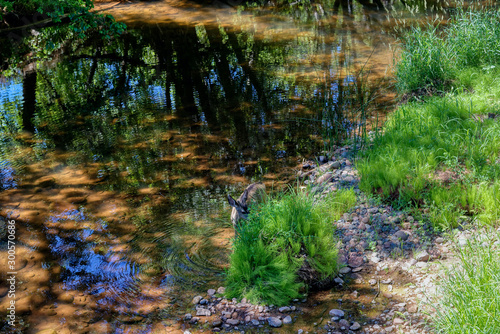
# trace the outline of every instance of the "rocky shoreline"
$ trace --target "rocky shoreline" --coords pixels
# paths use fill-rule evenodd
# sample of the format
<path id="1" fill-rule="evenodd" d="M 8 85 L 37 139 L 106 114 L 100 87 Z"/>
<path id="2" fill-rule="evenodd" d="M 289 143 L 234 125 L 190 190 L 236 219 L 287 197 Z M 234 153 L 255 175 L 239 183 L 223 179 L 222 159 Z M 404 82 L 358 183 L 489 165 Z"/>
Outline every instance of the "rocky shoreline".
<path id="1" fill-rule="evenodd" d="M 433 235 L 429 226 L 406 213 L 395 210 L 390 206 L 377 203 L 358 190 L 359 176 L 350 158 L 350 147 L 344 146 L 335 151 L 332 158 L 319 157 L 318 162 L 306 161 L 297 176 L 311 186 L 313 195 L 320 198 L 330 192 L 343 188 L 353 188 L 358 196 L 358 204 L 336 222 L 336 234 L 339 241 L 339 263 L 344 264 L 335 280 L 337 290 L 342 290 L 346 297 L 335 300 L 340 307 L 330 309 L 321 319 L 328 318 L 325 325 L 311 324 L 309 329 L 292 327 L 296 320 L 305 315 L 303 306 L 307 299 L 297 300 L 291 305 L 282 307 L 253 305 L 246 301 L 228 300 L 224 298 L 224 288 L 208 289 L 206 296 L 195 296 L 192 301 L 193 312 L 186 314 L 182 320 L 187 333 L 205 329 L 213 332 L 228 331 L 273 332 L 273 328 L 280 328 L 286 332 L 309 333 L 375 333 L 380 334 L 401 332 L 419 334 L 430 333 L 432 329 L 425 312 L 433 312 L 428 301 L 437 292 L 435 283 L 453 244 L 439 235 Z M 375 316 L 368 317 L 341 307 L 348 300 L 363 309 L 374 308 Z"/>

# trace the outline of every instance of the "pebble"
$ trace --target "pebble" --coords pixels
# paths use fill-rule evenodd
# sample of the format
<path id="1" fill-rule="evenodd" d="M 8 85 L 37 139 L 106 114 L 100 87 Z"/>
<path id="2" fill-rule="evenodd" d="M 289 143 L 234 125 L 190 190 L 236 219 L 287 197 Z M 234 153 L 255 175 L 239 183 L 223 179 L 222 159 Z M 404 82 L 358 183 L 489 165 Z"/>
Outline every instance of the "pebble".
<path id="1" fill-rule="evenodd" d="M 425 262 L 429 260 L 430 256 L 426 250 L 418 252 L 415 254 L 415 258 L 417 261 L 421 261 Z"/>
<path id="2" fill-rule="evenodd" d="M 396 325 L 400 325 L 404 323 L 404 320 L 400 318 L 396 317 L 395 319 L 394 317 L 393 324 Z"/>
<path id="3" fill-rule="evenodd" d="M 215 289 L 209 289 L 207 292 L 207 293 L 211 298 L 211 296 L 215 295 L 216 291 Z"/>
<path id="4" fill-rule="evenodd" d="M 357 330 L 361 328 L 361 326 L 358 322 L 354 322 L 352 326 L 350 326 L 350 330 L 356 331 Z"/>
<path id="5" fill-rule="evenodd" d="M 343 318 L 345 314 L 344 311 L 337 309 L 333 309 L 329 311 L 329 315 L 332 317 L 334 317 Z"/>
<path id="6" fill-rule="evenodd" d="M 291 311 L 291 308 L 287 306 L 283 307 L 281 307 L 278 309 L 280 313 L 286 313 Z"/>
<path id="7" fill-rule="evenodd" d="M 283 324 L 291 324 L 292 322 L 292 317 L 288 315 L 289 316 L 286 316 L 283 320 Z"/>
<path id="8" fill-rule="evenodd" d="M 233 326 L 236 326 L 241 322 L 237 319 L 229 319 L 225 321 L 227 322 L 226 323 Z"/>
<path id="9" fill-rule="evenodd" d="M 277 328 L 282 326 L 282 322 L 279 318 L 275 317 L 269 317 L 268 320 L 269 325 L 272 327 L 273 327 Z"/>
<path id="10" fill-rule="evenodd" d="M 197 304 L 204 298 L 201 296 L 197 296 L 193 298 L 192 303 L 196 305 Z"/>
<path id="11" fill-rule="evenodd" d="M 397 231 L 394 235 L 395 237 L 404 241 L 406 241 L 407 240 L 409 235 L 404 231 L 401 230 Z"/>

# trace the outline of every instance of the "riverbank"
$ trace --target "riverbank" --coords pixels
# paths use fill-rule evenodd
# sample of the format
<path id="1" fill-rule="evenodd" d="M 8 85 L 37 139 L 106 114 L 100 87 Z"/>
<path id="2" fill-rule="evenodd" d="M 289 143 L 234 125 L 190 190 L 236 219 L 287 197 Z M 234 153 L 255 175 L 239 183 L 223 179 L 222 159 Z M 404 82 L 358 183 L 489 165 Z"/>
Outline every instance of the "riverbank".
<path id="1" fill-rule="evenodd" d="M 495 286 L 500 273 L 496 265 L 500 259 L 499 247 L 500 201 L 500 137 L 500 92 L 496 83 L 500 77 L 495 59 L 488 57 L 477 60 L 476 67 L 470 65 L 472 57 L 481 50 L 470 50 L 462 32 L 453 29 L 472 25 L 488 22 L 497 14 L 465 14 L 454 19 L 460 24 L 450 25 L 450 39 L 460 44 L 461 48 L 440 41 L 438 30 L 418 31 L 410 38 L 439 41 L 430 45 L 432 51 L 417 49 L 416 54 L 446 53 L 434 48 L 449 48 L 455 52 L 428 66 L 438 66 L 460 60 L 462 50 L 472 51 L 467 61 L 469 66 L 461 68 L 445 68 L 441 78 L 429 77 L 433 70 L 423 74 L 415 86 L 401 84 L 404 78 L 418 78 L 411 75 L 399 76 L 401 86 L 415 100 L 399 107 L 355 164 L 350 160 L 348 147 L 336 151 L 335 157 L 318 168 L 322 173 L 315 174 L 305 170 L 298 173 L 312 183 L 319 179 L 327 182 L 324 191 L 329 192 L 344 187 L 353 187 L 358 194 L 358 203 L 335 222 L 340 243 L 340 262 L 345 264 L 335 281 L 337 285 L 328 296 L 330 300 L 320 318 L 311 317 L 305 310 L 306 298 L 283 308 L 261 307 L 243 302 L 225 300 L 222 296 L 201 296 L 193 301 L 198 316 L 186 315 L 188 322 L 214 331 L 271 327 L 281 328 L 282 332 L 309 332 L 428 333 L 439 330 L 456 333 L 475 331 L 486 332 L 498 327 L 494 315 L 500 300 L 495 292 L 482 287 Z M 217 319 L 208 321 L 203 318 L 203 313 L 214 313 Z M 417 91 L 430 93 L 431 97 L 420 97 Z M 426 72 L 421 66 L 408 70 Z M 299 318 L 305 318 L 314 323 L 304 324 Z M 416 50 L 407 48 L 404 52 L 412 53 Z M 400 66 L 399 71 L 408 71 Z"/>

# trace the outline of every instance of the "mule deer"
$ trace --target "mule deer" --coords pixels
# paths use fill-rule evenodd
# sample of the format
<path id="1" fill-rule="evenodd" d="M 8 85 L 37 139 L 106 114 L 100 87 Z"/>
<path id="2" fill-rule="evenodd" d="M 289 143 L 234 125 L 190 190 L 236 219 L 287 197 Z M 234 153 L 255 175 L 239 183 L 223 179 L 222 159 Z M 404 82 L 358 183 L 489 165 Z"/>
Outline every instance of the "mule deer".
<path id="1" fill-rule="evenodd" d="M 248 218 L 249 210 L 248 206 L 262 201 L 265 196 L 265 186 L 262 182 L 258 182 L 252 184 L 247 187 L 237 200 L 233 199 L 228 193 L 228 199 L 229 205 L 233 207 L 231 215 L 231 220 L 235 229 L 237 228 L 239 220 Z"/>

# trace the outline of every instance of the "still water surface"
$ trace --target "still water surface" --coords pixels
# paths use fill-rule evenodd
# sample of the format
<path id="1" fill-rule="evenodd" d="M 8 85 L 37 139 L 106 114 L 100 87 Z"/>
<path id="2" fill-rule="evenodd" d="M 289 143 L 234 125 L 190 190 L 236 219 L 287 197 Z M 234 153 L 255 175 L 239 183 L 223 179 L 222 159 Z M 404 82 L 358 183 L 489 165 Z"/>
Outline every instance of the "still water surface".
<path id="1" fill-rule="evenodd" d="M 443 7 L 436 11 L 432 3 L 417 2 L 411 11 L 397 0 L 385 10 L 368 9 L 357 2 L 336 8 L 342 1 L 243 10 L 217 3 L 205 7 L 191 2 L 158 1 L 127 4 L 99 3 L 96 9 L 104 9 L 130 28 L 122 37 L 105 44 L 98 38 L 74 39 L 69 31 L 48 29 L 41 35 L 27 36 L 35 46 L 45 37 L 66 36 L 56 55 L 35 65 L 29 58 L 21 72 L 0 81 L 0 212 L 3 221 L 15 220 L 17 232 L 17 312 L 23 333 L 54 329 L 59 333 L 131 333 L 180 330 L 179 318 L 185 313 L 193 295 L 222 285 L 234 232 L 229 221 L 230 209 L 226 201 L 227 192 L 237 196 L 248 183 L 261 180 L 274 190 L 293 180 L 294 171 L 303 159 L 312 158 L 345 137 L 362 134 L 357 126 L 367 118 L 372 127 L 393 105 L 394 93 L 391 87 L 391 67 L 396 44 L 394 26 L 442 14 Z M 6 286 L 0 285 L 2 311 L 7 308 Z"/>

